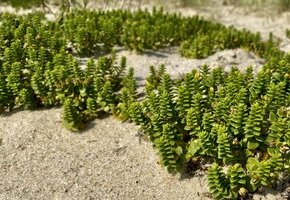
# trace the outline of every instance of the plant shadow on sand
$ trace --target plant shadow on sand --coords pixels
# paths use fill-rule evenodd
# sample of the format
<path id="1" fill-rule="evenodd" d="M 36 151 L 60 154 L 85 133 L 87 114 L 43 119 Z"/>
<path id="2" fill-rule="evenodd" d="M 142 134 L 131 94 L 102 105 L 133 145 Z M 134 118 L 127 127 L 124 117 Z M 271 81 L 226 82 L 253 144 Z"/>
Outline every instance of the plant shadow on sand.
<path id="1" fill-rule="evenodd" d="M 9 111 L 7 110 L 1 113 L 0 114 L 0 118 L 3 117 L 3 118 L 7 117 L 11 117 L 13 115 L 23 111 L 33 112 L 48 111 L 51 109 L 61 109 L 62 107 L 62 105 L 58 105 L 58 106 L 47 107 L 43 107 L 32 109 L 24 109 L 20 107 L 13 108 L 13 110 Z M 95 120 L 98 119 L 100 120 L 108 118 L 112 115 L 103 111 L 98 112 L 98 116 L 96 118 L 90 119 L 84 122 L 83 126 L 80 130 L 76 131 L 70 131 L 73 132 L 81 134 L 84 134 L 90 130 L 95 128 L 96 125 Z M 61 121 L 62 123 L 62 120 Z"/>
<path id="2" fill-rule="evenodd" d="M 24 111 L 28 111 L 32 112 L 39 111 L 44 111 L 49 110 L 53 108 L 57 109 L 63 107 L 60 105 L 56 105 L 58 106 L 44 107 L 40 107 L 28 109 L 25 109 L 21 107 L 16 107 L 10 110 L 6 110 L 2 112 L 0 112 L 0 117 L 9 117 L 19 112 Z"/>

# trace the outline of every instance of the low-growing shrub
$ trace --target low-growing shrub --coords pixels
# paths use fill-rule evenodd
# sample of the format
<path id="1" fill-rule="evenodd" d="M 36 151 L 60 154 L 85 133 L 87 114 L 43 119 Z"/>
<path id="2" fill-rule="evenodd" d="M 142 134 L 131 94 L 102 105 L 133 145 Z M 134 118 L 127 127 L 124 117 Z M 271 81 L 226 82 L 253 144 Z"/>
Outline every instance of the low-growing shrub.
<path id="1" fill-rule="evenodd" d="M 245 73 L 241 73 L 238 69 L 234 68 L 229 72 L 225 72 L 218 68 L 210 71 L 208 66 L 202 66 L 200 70 L 185 75 L 185 78 L 180 81 L 173 81 L 165 72 L 161 80 L 153 89 L 146 91 L 145 98 L 130 105 L 130 115 L 133 121 L 147 134 L 161 158 L 162 163 L 171 173 L 185 170 L 192 160 L 201 159 L 203 163 L 213 163 L 208 172 L 208 178 L 209 188 L 216 199 L 235 199 L 239 196 L 245 196 L 247 191 L 252 192 L 263 186 L 270 186 L 278 177 L 279 173 L 289 170 L 289 151 L 288 130 L 290 125 L 289 96 L 289 67 L 283 66 L 286 62 L 282 61 L 275 66 L 266 65 L 255 78 L 250 67 Z M 152 69 L 147 84 L 152 84 L 156 69 Z M 227 168 L 227 174 L 222 168 Z"/>
<path id="2" fill-rule="evenodd" d="M 168 14 L 156 9 L 151 13 L 140 10 L 132 13 L 128 11 L 78 11 L 65 14 L 59 22 L 44 21 L 40 15 L 19 16 L 8 14 L 1 14 L 0 35 L 0 113 L 10 111 L 16 107 L 24 109 L 33 109 L 39 107 L 63 106 L 62 118 L 64 126 L 70 130 L 77 131 L 83 128 L 87 122 L 106 113 L 111 114 L 122 121 L 131 120 L 138 125 L 152 143 L 160 156 L 161 162 L 171 173 L 185 172 L 190 164 L 198 160 L 203 163 L 212 164 L 208 171 L 209 190 L 215 199 L 235 199 L 239 196 L 243 197 L 263 186 L 270 186 L 278 177 L 279 173 L 289 170 L 289 158 L 290 138 L 289 134 L 290 122 L 289 117 L 290 89 L 290 56 L 279 50 L 271 35 L 269 41 L 262 41 L 259 34 L 254 34 L 245 30 L 239 31 L 232 27 L 226 27 L 220 24 L 206 21 L 197 17 L 182 17 L 176 14 Z M 240 47 L 255 52 L 267 61 L 262 70 L 255 76 L 250 66 L 243 74 L 236 68 L 232 68 L 230 72 L 226 72 L 221 68 L 211 69 L 206 65 L 185 75 L 182 79 L 174 80 L 166 72 L 164 64 L 157 69 L 151 65 L 149 75 L 146 79 L 144 98 L 138 98 L 136 81 L 133 68 L 126 70 L 126 57 L 117 62 L 115 54 L 95 60 L 89 59 L 84 70 L 73 55 L 92 55 L 112 50 L 113 45 L 120 45 L 139 52 L 149 49 L 155 49 L 181 44 L 181 54 L 187 57 L 204 58 L 219 50 Z"/>

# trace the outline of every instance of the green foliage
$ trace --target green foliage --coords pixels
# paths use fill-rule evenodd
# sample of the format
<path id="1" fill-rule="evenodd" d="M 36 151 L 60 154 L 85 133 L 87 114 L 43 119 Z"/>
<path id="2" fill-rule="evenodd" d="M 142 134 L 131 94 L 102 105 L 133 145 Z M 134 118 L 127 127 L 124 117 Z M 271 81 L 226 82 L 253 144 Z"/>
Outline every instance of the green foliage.
<path id="1" fill-rule="evenodd" d="M 0 77 L 0 113 L 1 113 L 7 109 L 8 107 L 9 109 L 10 104 L 13 104 L 14 100 L 13 102 L 12 96 L 7 86 L 7 84 L 3 76 L 3 74 L 1 74 Z"/>
<path id="2" fill-rule="evenodd" d="M 174 110 L 172 104 L 172 100 L 171 100 L 169 92 L 165 91 L 164 91 L 160 94 L 159 105 L 159 110 L 158 108 L 159 113 L 158 114 L 159 120 L 166 122 L 171 121 L 173 119 L 174 115 Z"/>
<path id="3" fill-rule="evenodd" d="M 258 102 L 254 104 L 253 104 L 250 112 L 246 122 L 245 123 L 244 132 L 245 130 L 245 135 L 244 140 L 247 144 L 249 150 L 255 149 L 259 146 L 259 142 L 263 142 L 263 140 L 261 137 L 263 124 L 263 120 L 264 112 L 262 106 Z"/>
<path id="4" fill-rule="evenodd" d="M 178 96 L 176 104 L 177 109 L 180 118 L 185 119 L 185 117 L 187 114 L 188 110 L 190 107 L 191 101 L 191 97 L 189 91 L 187 89 L 185 84 L 178 86 Z M 189 126 L 191 126 L 190 124 Z"/>
<path id="5" fill-rule="evenodd" d="M 199 110 L 196 108 L 189 108 L 187 111 L 187 112 L 186 116 L 182 116 L 186 119 L 186 124 L 184 128 L 185 130 L 190 131 L 190 135 L 193 136 L 197 136 L 201 130 L 201 125 L 200 110 Z"/>
<path id="6" fill-rule="evenodd" d="M 33 109 L 37 107 L 47 106 L 48 107 L 64 105 L 63 123 L 65 127 L 73 130 L 77 130 L 84 127 L 83 123 L 98 117 L 103 112 L 114 113 L 117 105 L 126 101 L 126 108 L 123 108 L 124 112 L 129 106 L 129 103 L 137 96 L 136 89 L 136 82 L 133 71 L 130 69 L 128 74 L 125 73 L 126 67 L 126 59 L 124 58 L 118 63 L 115 56 L 107 57 L 101 57 L 95 62 L 89 59 L 86 70 L 81 69 L 79 63 L 69 52 L 67 45 L 67 40 L 64 36 L 59 24 L 55 22 L 43 22 L 39 15 L 18 16 L 7 14 L 3 14 L 1 19 L 0 30 L 0 50 L 1 48 L 0 70 L 2 73 L 0 80 L 0 112 L 11 111 L 15 107 L 19 107 L 25 109 Z M 126 100 L 125 94 L 118 96 L 122 88 L 128 88 L 130 101 Z"/>
<path id="7" fill-rule="evenodd" d="M 231 110 L 229 117 L 229 131 L 234 135 L 240 138 L 242 137 L 243 133 L 243 127 L 245 123 L 246 112 L 247 108 L 245 104 L 241 103 L 237 105 L 232 107 Z"/>
<path id="8" fill-rule="evenodd" d="M 127 76 L 124 77 L 122 81 L 122 83 L 123 87 L 127 89 L 128 93 L 128 95 L 131 97 L 129 98 L 136 99 L 137 97 L 137 83 L 134 73 L 134 68 L 129 68 Z"/>
<path id="9" fill-rule="evenodd" d="M 279 154 L 277 154 L 272 157 L 266 160 L 260 161 L 259 162 L 256 158 L 250 157 L 247 162 L 247 169 L 251 177 L 251 179 L 250 183 L 253 188 L 256 188 L 262 185 L 267 185 L 277 178 L 278 176 L 278 171 L 279 171 L 284 168 L 283 167 L 283 160 Z"/>
<path id="10" fill-rule="evenodd" d="M 287 38 L 290 38 L 290 30 L 288 29 L 286 29 L 286 34 Z"/>
<path id="11" fill-rule="evenodd" d="M 160 83 L 163 76 L 165 72 L 165 67 L 164 65 L 160 65 L 158 69 L 151 65 L 149 68 L 149 75 L 150 76 L 146 77 L 146 82 L 145 89 L 146 87 L 146 92 L 153 91 L 151 90 L 157 89 L 158 84 Z"/>
<path id="12" fill-rule="evenodd" d="M 265 95 L 265 93 L 267 85 L 267 75 L 265 71 L 261 71 L 253 81 L 249 89 L 250 93 L 249 101 L 252 103 L 259 99 L 262 95 Z"/>
<path id="13" fill-rule="evenodd" d="M 28 27 L 26 31 L 24 26 L 20 26 L 15 33 L 19 35 L 23 32 L 28 31 L 25 40 L 29 47 L 41 47 L 44 43 L 39 44 L 38 40 L 42 40 L 44 36 L 47 40 L 48 46 L 52 49 L 71 46 L 69 50 L 81 56 L 89 56 L 106 52 L 110 52 L 115 45 L 119 45 L 131 50 L 141 53 L 149 49 L 154 50 L 171 46 L 181 46 L 180 49 L 181 54 L 186 57 L 203 58 L 213 54 L 219 50 L 241 47 L 250 50 L 263 57 L 267 58 L 274 53 L 280 56 L 281 54 L 277 48 L 277 44 L 271 40 L 263 42 L 259 34 L 254 34 L 245 30 L 238 30 L 233 27 L 226 27 L 220 24 L 203 20 L 197 16 L 185 18 L 175 14 L 164 13 L 162 9 L 153 9 L 152 13 L 140 10 L 132 13 L 129 11 L 99 11 L 77 10 L 65 13 L 59 23 L 51 22 L 35 31 L 33 27 Z M 43 26 L 39 15 L 35 15 L 32 23 Z M 9 30 L 5 36 L 10 36 L 13 32 Z M 39 30 L 44 31 L 44 34 L 38 35 Z M 52 35 L 49 31 L 56 33 Z"/>
<path id="14" fill-rule="evenodd" d="M 211 157 L 211 156 L 213 157 L 217 155 L 217 153 L 216 149 L 214 149 L 216 145 L 217 136 L 215 127 L 213 128 L 211 132 L 203 131 L 199 132 L 198 139 L 201 145 L 201 150 L 200 154 L 203 155 Z"/>
<path id="15" fill-rule="evenodd" d="M 275 115 L 272 111 L 269 116 L 269 120 L 271 124 L 269 128 L 267 139 L 268 145 L 275 148 L 280 148 L 281 152 L 285 153 L 285 149 L 286 151 L 290 145 L 290 136 L 289 131 L 290 125 L 289 116 L 289 112 L 287 108 L 283 107 L 281 107 Z"/>
<path id="16" fill-rule="evenodd" d="M 142 110 L 141 104 L 137 102 L 132 102 L 134 103 L 130 104 L 129 111 L 130 116 L 133 121 L 138 125 L 140 125 L 142 129 L 146 131 L 148 129 L 149 121 L 148 119 L 144 114 Z"/>
<path id="17" fill-rule="evenodd" d="M 215 198 L 220 199 L 235 199 L 239 196 L 245 197 L 248 191 L 255 191 L 262 186 L 270 186 L 276 179 L 279 173 L 289 168 L 288 164 L 282 164 L 289 162 L 289 117 L 288 104 L 285 100 L 288 93 L 286 86 L 288 83 L 285 75 L 280 77 L 279 73 L 285 74 L 289 69 L 279 69 L 280 72 L 271 73 L 266 67 L 254 78 L 252 68 L 248 68 L 244 74 L 234 68 L 228 73 L 219 70 L 211 71 L 207 66 L 203 66 L 199 71 L 194 71 L 185 75 L 184 79 L 174 81 L 165 73 L 153 89 L 148 91 L 143 99 L 133 105 L 138 105 L 138 113 L 140 121 L 132 120 L 141 124 L 142 130 L 147 133 L 154 146 L 160 154 L 162 160 L 164 155 L 159 152 L 164 150 L 156 142 L 163 139 L 163 125 L 170 124 L 171 136 L 172 141 L 165 145 L 168 150 L 174 148 L 169 145 L 178 144 L 179 154 L 173 156 L 168 152 L 171 158 L 175 158 L 173 163 L 179 166 L 188 165 L 196 159 L 201 159 L 206 163 L 216 162 L 220 167 L 214 167 L 209 174 L 209 187 Z M 251 168 L 249 162 L 251 158 L 256 159 L 259 163 L 256 168 Z M 221 167 L 228 167 L 227 173 L 222 172 Z M 130 116 L 134 116 L 133 109 Z M 163 164 L 168 166 L 169 161 Z M 178 166 L 176 169 L 181 170 Z"/>
<path id="18" fill-rule="evenodd" d="M 230 182 L 226 175 L 223 171 L 221 167 L 216 163 L 214 163 L 208 170 L 208 179 L 207 177 L 209 187 L 209 191 L 212 193 L 214 198 L 217 199 L 237 199 L 238 195 L 234 192 L 230 190 Z"/>
<path id="19" fill-rule="evenodd" d="M 268 58 L 270 52 L 277 52 L 277 44 L 270 40 L 265 43 L 261 42 L 261 38 L 260 34 L 253 34 L 245 30 L 239 31 L 232 26 L 226 28 L 223 26 L 216 24 L 215 25 L 206 23 L 202 25 L 200 30 L 196 33 L 182 41 L 181 42 L 180 52 L 184 57 L 193 58 L 204 58 L 209 56 L 220 50 L 236 48 L 244 48 L 253 51 L 257 54 L 265 58 Z M 212 31 L 208 32 L 209 28 Z"/>
<path id="20" fill-rule="evenodd" d="M 99 92 L 98 95 L 97 101 L 98 103 L 104 111 L 109 112 L 110 112 L 114 109 L 115 101 L 116 101 L 115 98 L 116 98 L 112 87 L 111 82 L 107 81 L 104 84 L 102 91 Z"/>
<path id="21" fill-rule="evenodd" d="M 248 182 L 248 177 L 245 173 L 241 165 L 242 164 L 235 163 L 237 164 L 229 166 L 227 175 L 228 175 L 230 182 L 230 186 L 231 190 L 238 192 L 241 188 L 246 187 Z"/>
<path id="22" fill-rule="evenodd" d="M 89 96 L 86 100 L 86 108 L 85 113 L 87 117 L 87 118 L 91 119 L 89 118 L 94 118 L 98 116 L 98 105 L 95 99 L 90 97 Z"/>
<path id="23" fill-rule="evenodd" d="M 175 14 L 166 14 L 161 10 L 154 9 L 151 13 L 147 11 L 91 11 L 85 10 L 66 13 L 58 23 L 43 21 L 38 15 L 20 16 L 5 14 L 1 15 L 0 34 L 0 112 L 6 112 L 18 107 L 25 109 L 47 106 L 63 106 L 63 125 L 70 130 L 79 130 L 84 127 L 84 123 L 106 113 L 112 114 L 122 121 L 130 120 L 139 125 L 161 157 L 161 163 L 172 173 L 183 171 L 194 160 L 198 159 L 208 164 L 214 163 L 209 169 L 208 174 L 209 188 L 216 199 L 235 199 L 246 194 L 246 191 L 255 191 L 261 186 L 270 186 L 276 179 L 279 173 L 289 169 L 290 127 L 289 117 L 290 93 L 289 64 L 290 56 L 278 50 L 274 40 L 262 41 L 260 35 L 210 22 L 194 17 L 185 18 Z M 146 79 L 145 92 L 143 97 L 137 93 L 137 85 L 133 68 L 126 70 L 127 64 L 124 57 L 118 62 L 114 53 L 110 56 L 100 57 L 96 60 L 90 59 L 86 64 L 86 68 L 82 69 L 72 54 L 84 56 L 104 53 L 112 50 L 113 46 L 117 45 L 140 52 L 150 49 L 157 49 L 181 44 L 181 50 L 186 56 L 205 57 L 219 50 L 240 47 L 250 50 L 265 58 L 267 62 L 261 71 L 255 76 L 250 66 L 243 74 L 236 67 L 225 73 L 222 68 L 211 69 L 205 65 L 185 75 L 183 79 L 175 80 L 166 73 L 165 66 L 161 64 L 158 69 L 151 65 L 149 75 Z M 228 168 L 227 173 L 222 170 Z"/>
<path id="24" fill-rule="evenodd" d="M 20 91 L 22 87 L 21 81 L 22 83 L 21 70 L 21 63 L 17 62 L 16 62 L 12 64 L 10 73 L 7 76 L 7 80 L 6 78 L 7 84 L 7 85 L 12 92 L 13 95 L 16 96 L 17 96 Z"/>
<path id="25" fill-rule="evenodd" d="M 200 59 L 208 57 L 210 55 L 214 54 L 218 49 L 218 47 L 215 48 L 214 45 L 216 43 L 212 42 L 212 37 L 209 36 L 211 35 L 205 35 L 199 34 L 201 35 L 198 35 L 191 40 L 187 40 L 182 43 L 180 52 L 182 56 L 190 58 L 195 58 Z"/>
<path id="26" fill-rule="evenodd" d="M 99 11 L 77 10 L 65 14 L 64 19 L 58 28 L 61 28 L 62 32 L 64 38 L 68 39 L 77 53 L 82 56 L 88 56 L 103 52 L 111 52 L 113 45 L 120 45 L 130 50 L 134 50 L 138 53 L 142 53 L 149 49 L 155 50 L 171 46 L 180 46 L 180 54 L 186 57 L 199 58 L 207 57 L 220 50 L 227 49 L 231 49 L 241 47 L 250 50 L 263 57 L 268 57 L 275 52 L 279 54 L 277 49 L 277 44 L 271 40 L 263 42 L 259 34 L 254 34 L 245 30 L 238 30 L 233 27 L 226 27 L 220 24 L 203 20 L 197 16 L 188 18 L 179 16 L 181 15 L 164 13 L 162 9 L 158 9 L 154 8 L 152 12 L 139 10 L 132 13 L 129 11 Z"/>
<path id="27" fill-rule="evenodd" d="M 82 123 L 81 119 L 80 114 L 77 109 L 73 104 L 73 101 L 69 98 L 65 100 L 63 107 L 63 112 L 62 116 L 63 122 L 64 127 L 65 127 L 70 130 L 75 131 L 79 130 L 81 128 L 82 124 Z"/>
<path id="28" fill-rule="evenodd" d="M 114 111 L 114 115 L 119 119 L 122 121 L 125 121 L 129 119 L 130 118 L 129 107 L 132 102 L 134 102 L 135 98 L 134 100 L 133 96 L 130 96 L 130 92 L 127 88 L 123 88 L 120 93 L 120 102 L 117 106 Z"/>
<path id="29" fill-rule="evenodd" d="M 24 109 L 31 109 L 35 107 L 35 97 L 31 89 L 28 89 L 24 88 L 19 92 L 19 96 L 18 96 L 15 101 L 17 106 L 23 106 Z"/>
<path id="30" fill-rule="evenodd" d="M 276 84 L 272 83 L 270 83 L 268 87 L 268 91 L 265 96 L 264 99 L 268 110 L 274 112 L 276 112 L 281 106 L 285 105 L 285 97 L 286 93 L 285 89 L 286 85 L 284 81 L 283 83 L 282 81 Z"/>
<path id="31" fill-rule="evenodd" d="M 242 196 L 242 197 L 246 196 L 247 192 L 247 190 L 243 187 L 246 187 L 249 181 L 249 177 L 245 173 L 241 165 L 237 163 L 228 167 L 227 173 L 225 173 L 223 169 L 216 163 L 213 163 L 211 167 L 209 168 L 208 173 L 208 179 L 209 191 L 214 195 L 212 196 L 216 199 L 237 199 L 238 195 Z"/>
<path id="32" fill-rule="evenodd" d="M 179 139 L 178 135 L 173 125 L 168 124 L 164 124 L 162 127 L 162 132 L 160 137 L 154 141 L 154 142 L 159 153 L 161 155 L 162 163 L 166 168 L 167 166 L 168 171 L 171 172 L 177 171 L 178 167 L 178 164 L 182 163 L 178 161 L 178 144 L 177 142 Z"/>
<path id="33" fill-rule="evenodd" d="M 217 134 L 218 154 L 218 158 L 222 160 L 224 164 L 226 164 L 230 162 L 233 158 L 234 157 L 232 151 L 231 145 L 229 139 L 229 137 L 224 126 L 220 126 L 220 124 L 217 128 Z"/>

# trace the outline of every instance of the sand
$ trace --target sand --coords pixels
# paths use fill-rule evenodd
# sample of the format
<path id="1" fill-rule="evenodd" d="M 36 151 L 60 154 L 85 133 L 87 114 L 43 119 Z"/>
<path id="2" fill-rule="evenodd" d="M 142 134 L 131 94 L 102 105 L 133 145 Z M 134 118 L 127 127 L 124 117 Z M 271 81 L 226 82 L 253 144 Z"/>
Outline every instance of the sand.
<path id="1" fill-rule="evenodd" d="M 51 109 L 50 110 L 28 111 L 17 112 L 7 116 L 1 117 L 1 157 L 0 161 L 1 165 L 0 199 L 126 199 L 172 199 L 171 197 L 178 199 L 198 199 L 201 194 L 206 192 L 205 183 L 205 176 L 198 176 L 191 178 L 170 175 L 157 163 L 158 159 L 150 143 L 146 142 L 139 137 L 137 129 L 133 124 L 119 122 L 111 117 L 100 120 L 96 120 L 89 124 L 86 130 L 80 133 L 72 133 L 61 127 L 61 109 Z"/>
<path id="2" fill-rule="evenodd" d="M 63 128 L 61 124 L 61 108 L 43 109 L 33 111 L 16 111 L 0 116 L 0 200 L 35 199 L 131 199 L 141 199 L 204 200 L 211 199 L 208 192 L 205 173 L 198 170 L 194 176 L 171 175 L 159 164 L 159 159 L 151 144 L 140 137 L 137 126 L 129 123 L 122 123 L 111 117 L 95 120 L 87 125 L 87 129 L 79 133 L 72 133 Z M 134 68 L 141 85 L 148 73 L 149 65 L 165 64 L 166 68 L 171 75 L 175 77 L 181 76 L 185 73 L 208 63 L 211 67 L 224 66 L 227 71 L 232 66 L 236 66 L 243 70 L 251 64 L 256 72 L 260 69 L 264 61 L 251 53 L 240 49 L 228 50 L 216 53 L 208 58 L 200 60 L 182 58 L 175 47 L 168 50 L 156 52 L 149 51 L 141 56 L 123 49 L 118 49 L 117 53 L 118 57 L 127 56 L 128 66 Z M 288 51 L 290 46 L 289 41 L 284 35 L 285 28 L 290 27 L 288 17 L 290 13 L 285 13 L 274 17 L 264 16 L 235 8 L 218 4 L 216 7 L 210 7 L 194 9 L 183 8 L 175 9 L 185 15 L 192 15 L 198 13 L 206 18 L 217 20 L 227 25 L 234 25 L 239 28 L 247 28 L 253 31 L 260 31 L 265 39 L 272 30 L 276 37 L 281 38 L 281 49 Z M 253 196 L 254 199 L 269 200 L 287 199 L 290 190 L 287 186 L 287 180 L 278 184 L 276 188 L 263 190 Z M 83 62 L 87 59 L 79 59 Z"/>

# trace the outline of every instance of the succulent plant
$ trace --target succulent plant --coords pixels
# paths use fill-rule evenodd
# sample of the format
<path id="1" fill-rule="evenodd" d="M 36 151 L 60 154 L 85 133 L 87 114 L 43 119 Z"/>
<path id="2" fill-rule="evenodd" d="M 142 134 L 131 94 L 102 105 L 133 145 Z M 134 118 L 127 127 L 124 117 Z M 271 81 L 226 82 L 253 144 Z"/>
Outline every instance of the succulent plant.
<path id="1" fill-rule="evenodd" d="M 272 37 L 267 41 L 262 40 L 260 34 L 225 26 L 221 24 L 204 20 L 198 17 L 181 17 L 180 15 L 164 13 L 162 9 L 153 9 L 152 12 L 139 10 L 135 12 L 121 10 L 101 11 L 78 10 L 64 14 L 60 21 L 46 21 L 38 15 L 19 16 L 10 14 L 1 14 L 0 35 L 0 113 L 9 111 L 16 107 L 28 109 L 45 106 L 53 107 L 61 105 L 63 109 L 62 115 L 63 125 L 67 128 L 74 131 L 82 129 L 85 123 L 107 113 L 112 114 L 122 121 L 132 121 L 141 128 L 159 154 L 163 165 L 171 172 L 183 172 L 195 160 L 200 160 L 204 163 L 214 163 L 208 170 L 209 189 L 215 199 L 235 199 L 239 196 L 243 197 L 262 186 L 269 186 L 276 180 L 279 173 L 289 169 L 290 127 L 289 117 L 290 95 L 290 56 L 279 50 Z M 187 57 L 203 58 L 223 49 L 243 47 L 266 59 L 266 63 L 260 72 L 255 76 L 252 67 L 248 67 L 243 74 L 236 67 L 227 72 L 221 67 L 213 69 L 205 65 L 186 74 L 180 79 L 174 79 L 166 72 L 166 65 L 149 66 L 149 75 L 146 79 L 145 93 L 143 97 L 137 93 L 137 83 L 134 73 L 134 67 L 127 70 L 127 61 L 124 56 L 119 62 L 112 48 L 117 45 L 142 53 L 148 50 L 155 50 L 171 46 L 180 46 L 180 53 Z M 97 60 L 91 59 L 86 63 L 86 68 L 82 69 L 78 61 L 74 56 L 92 56 L 112 52 L 112 56 L 100 56 Z"/>

